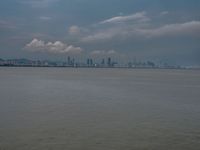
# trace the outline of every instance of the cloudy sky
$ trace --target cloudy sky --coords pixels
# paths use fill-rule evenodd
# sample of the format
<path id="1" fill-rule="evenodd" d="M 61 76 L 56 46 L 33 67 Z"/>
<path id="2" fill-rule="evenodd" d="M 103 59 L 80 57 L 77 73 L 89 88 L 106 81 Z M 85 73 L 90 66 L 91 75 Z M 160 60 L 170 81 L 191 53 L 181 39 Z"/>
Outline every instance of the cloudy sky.
<path id="1" fill-rule="evenodd" d="M 0 58 L 18 58 L 47 59 L 63 59 L 70 55 L 81 57 L 90 57 L 88 56 L 101 57 L 112 56 L 119 59 L 140 60 L 145 60 L 162 61 L 174 64 L 193 65 L 200 65 L 200 0 L 0 0 Z"/>

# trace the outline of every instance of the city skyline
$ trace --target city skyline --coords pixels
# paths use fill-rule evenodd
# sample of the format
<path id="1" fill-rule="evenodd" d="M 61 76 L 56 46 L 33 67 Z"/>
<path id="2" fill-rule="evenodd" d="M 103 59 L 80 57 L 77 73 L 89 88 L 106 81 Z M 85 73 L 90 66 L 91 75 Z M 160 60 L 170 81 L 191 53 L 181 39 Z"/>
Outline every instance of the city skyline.
<path id="1" fill-rule="evenodd" d="M 199 69 L 199 67 L 197 66 L 187 66 L 173 65 L 169 64 L 166 62 L 155 62 L 147 60 L 145 61 L 139 61 L 135 60 L 124 62 L 126 63 L 121 63 L 120 61 L 114 60 L 114 59 L 110 57 L 98 59 L 92 58 L 91 57 L 84 60 L 80 60 L 73 57 L 68 56 L 64 61 L 43 60 L 33 60 L 24 58 L 18 59 L 4 59 L 0 58 L 0 67 L 65 67 L 84 68 L 150 68 L 155 69 L 159 68 L 166 69 Z"/>
<path id="2" fill-rule="evenodd" d="M 200 2 L 197 0 L 178 0 L 174 1 L 170 0 L 154 0 L 150 1 L 146 0 L 126 0 L 122 1 L 118 0 L 103 1 L 93 0 L 16 0 L 1 0 L 0 5 L 0 58 L 20 58 L 48 60 L 64 60 L 69 55 L 81 59 L 85 59 L 88 57 L 98 58 L 107 57 L 117 58 L 118 61 L 125 62 L 135 59 L 139 60 L 162 61 L 171 64 L 176 64 L 186 66 L 200 66 Z"/>

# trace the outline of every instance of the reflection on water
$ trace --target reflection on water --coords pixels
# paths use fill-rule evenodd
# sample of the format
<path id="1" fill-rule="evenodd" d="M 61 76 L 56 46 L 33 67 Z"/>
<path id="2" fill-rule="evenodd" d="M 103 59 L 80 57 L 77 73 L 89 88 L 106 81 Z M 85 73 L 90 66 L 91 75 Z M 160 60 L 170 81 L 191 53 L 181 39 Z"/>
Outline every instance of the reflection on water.
<path id="1" fill-rule="evenodd" d="M 58 68 L 0 68 L 0 150 L 61 150 L 65 149 L 72 150 L 170 150 L 200 150 L 200 145 L 200 71 L 190 70 L 152 70 L 104 69 L 80 69 Z"/>

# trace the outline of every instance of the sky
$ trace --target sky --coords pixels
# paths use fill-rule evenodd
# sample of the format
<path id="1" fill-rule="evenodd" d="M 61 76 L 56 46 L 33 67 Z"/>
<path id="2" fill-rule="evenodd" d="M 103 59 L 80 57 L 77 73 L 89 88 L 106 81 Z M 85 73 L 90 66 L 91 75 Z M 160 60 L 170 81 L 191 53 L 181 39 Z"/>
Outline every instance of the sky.
<path id="1" fill-rule="evenodd" d="M 200 0 L 0 0 L 0 58 L 20 58 L 62 60 L 68 56 L 72 56 L 80 58 L 92 57 L 96 58 L 111 57 L 122 60 L 149 60 L 157 62 L 166 62 L 170 64 L 185 65 L 200 65 Z"/>

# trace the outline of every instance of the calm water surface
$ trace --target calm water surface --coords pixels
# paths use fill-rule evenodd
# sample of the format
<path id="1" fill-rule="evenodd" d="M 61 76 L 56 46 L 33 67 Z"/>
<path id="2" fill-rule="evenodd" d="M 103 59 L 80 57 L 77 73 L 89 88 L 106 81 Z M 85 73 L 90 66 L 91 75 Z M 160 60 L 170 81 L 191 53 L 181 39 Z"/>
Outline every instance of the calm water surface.
<path id="1" fill-rule="evenodd" d="M 200 150 L 200 71 L 190 70 L 154 70 L 102 69 L 80 69 L 58 68 L 0 68 L 0 150 Z"/>

